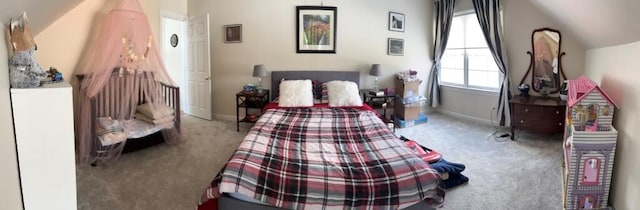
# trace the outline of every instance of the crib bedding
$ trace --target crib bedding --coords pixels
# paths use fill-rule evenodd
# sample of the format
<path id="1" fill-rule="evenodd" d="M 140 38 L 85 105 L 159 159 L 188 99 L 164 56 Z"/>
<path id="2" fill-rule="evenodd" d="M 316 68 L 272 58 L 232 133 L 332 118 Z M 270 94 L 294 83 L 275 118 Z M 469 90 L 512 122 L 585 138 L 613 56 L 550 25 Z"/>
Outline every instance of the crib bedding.
<path id="1" fill-rule="evenodd" d="M 438 186 L 439 177 L 437 173 L 391 132 L 379 118 L 375 112 L 356 108 L 315 108 L 268 109 L 264 112 L 225 166 L 215 177 L 203 194 L 200 203 L 213 202 L 224 193 L 236 193 L 276 207 L 288 209 L 318 208 L 337 209 L 395 209 L 407 207 L 423 201 L 434 207 L 442 205 L 444 193 Z"/>
<path id="2" fill-rule="evenodd" d="M 154 124 L 146 122 L 141 120 L 135 119 L 125 120 L 120 121 L 116 120 L 111 120 L 113 125 L 122 127 L 120 129 L 116 128 L 111 128 L 114 126 L 104 126 L 109 128 L 107 129 L 111 129 L 120 130 L 117 132 L 110 132 L 99 135 L 98 134 L 98 138 L 101 142 L 101 146 L 107 146 L 122 142 L 127 139 L 140 138 L 154 133 L 159 131 L 163 129 L 167 129 L 171 128 L 175 123 L 172 121 L 161 124 Z M 104 122 L 100 122 L 103 127 L 102 123 Z"/>

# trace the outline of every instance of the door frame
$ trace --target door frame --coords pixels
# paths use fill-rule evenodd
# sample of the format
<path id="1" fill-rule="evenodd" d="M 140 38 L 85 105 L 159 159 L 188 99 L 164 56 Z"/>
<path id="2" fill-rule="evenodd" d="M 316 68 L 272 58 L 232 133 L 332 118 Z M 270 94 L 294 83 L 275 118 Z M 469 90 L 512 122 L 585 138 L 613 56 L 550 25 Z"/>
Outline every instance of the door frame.
<path id="1" fill-rule="evenodd" d="M 188 107 L 186 102 L 189 100 L 189 95 L 186 91 L 186 74 L 187 68 L 188 55 L 186 43 L 188 43 L 187 29 L 188 25 L 188 16 L 174 12 L 166 10 L 160 10 L 160 44 L 160 48 L 161 54 L 164 55 L 164 51 L 165 47 L 169 47 L 168 42 L 163 41 L 169 39 L 169 37 L 165 37 L 164 31 L 165 25 L 163 18 L 172 19 L 183 23 L 182 32 L 181 30 L 182 36 L 178 42 L 185 44 L 182 48 L 182 59 L 183 71 L 179 72 L 182 79 L 178 81 L 173 80 L 180 89 L 180 102 L 181 106 L 179 109 L 184 112 Z M 170 72 L 171 70 L 166 69 Z"/>

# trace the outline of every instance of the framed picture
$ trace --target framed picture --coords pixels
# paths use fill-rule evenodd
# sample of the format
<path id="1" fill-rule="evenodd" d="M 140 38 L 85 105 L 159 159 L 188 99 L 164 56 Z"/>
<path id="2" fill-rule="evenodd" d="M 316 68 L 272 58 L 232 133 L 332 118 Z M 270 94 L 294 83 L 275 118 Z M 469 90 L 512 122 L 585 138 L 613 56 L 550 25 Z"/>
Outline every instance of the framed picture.
<path id="1" fill-rule="evenodd" d="M 241 43 L 242 41 L 242 25 L 240 24 L 235 24 L 233 25 L 225 25 L 224 27 L 224 31 L 225 43 Z"/>
<path id="2" fill-rule="evenodd" d="M 403 39 L 389 38 L 388 41 L 388 55 L 404 56 L 404 41 Z"/>
<path id="3" fill-rule="evenodd" d="M 337 7 L 305 6 L 296 6 L 297 13 L 296 40 L 296 53 L 336 53 L 336 48 Z"/>
<path id="4" fill-rule="evenodd" d="M 389 30 L 391 31 L 395 31 L 404 32 L 405 30 L 405 15 L 401 13 L 391 12 L 389 12 Z"/>

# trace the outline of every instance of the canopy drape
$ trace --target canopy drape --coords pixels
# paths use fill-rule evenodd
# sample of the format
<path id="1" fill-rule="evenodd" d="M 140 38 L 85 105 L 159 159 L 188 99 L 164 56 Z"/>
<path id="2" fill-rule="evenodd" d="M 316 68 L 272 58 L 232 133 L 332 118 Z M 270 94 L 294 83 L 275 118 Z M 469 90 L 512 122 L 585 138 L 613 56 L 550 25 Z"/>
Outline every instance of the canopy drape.
<path id="1" fill-rule="evenodd" d="M 117 159 L 121 153 L 124 143 L 113 146 L 106 151 L 98 153 L 100 144 L 91 132 L 93 120 L 91 114 L 91 99 L 105 89 L 116 89 L 121 90 L 119 103 L 109 103 L 104 108 L 116 110 L 117 115 L 109 117 L 119 120 L 133 119 L 138 102 L 139 94 L 143 94 L 146 103 L 157 104 L 163 103 L 159 95 L 159 82 L 174 85 L 164 66 L 157 48 L 154 43 L 147 17 L 144 13 L 138 0 L 122 0 L 116 7 L 109 12 L 92 40 L 88 44 L 84 54 L 74 74 L 84 76 L 77 86 L 78 90 L 76 101 L 76 139 L 79 164 L 86 164 L 98 161 L 107 161 Z M 174 127 L 162 131 L 165 141 L 172 143 L 180 143 L 180 135 L 178 125 L 174 123 Z M 116 87 L 110 86 L 109 80 L 114 71 L 128 77 Z M 138 81 L 132 78 L 145 78 Z"/>

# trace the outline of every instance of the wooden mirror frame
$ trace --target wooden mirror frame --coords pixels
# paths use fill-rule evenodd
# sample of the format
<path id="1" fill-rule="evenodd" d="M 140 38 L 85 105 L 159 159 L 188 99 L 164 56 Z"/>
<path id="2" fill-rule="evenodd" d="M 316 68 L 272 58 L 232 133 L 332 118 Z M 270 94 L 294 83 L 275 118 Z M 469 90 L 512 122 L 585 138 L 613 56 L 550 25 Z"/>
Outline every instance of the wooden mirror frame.
<path id="1" fill-rule="evenodd" d="M 545 96 L 559 92 L 562 88 L 561 87 L 562 82 L 567 78 L 563 71 L 561 59 L 566 53 L 561 51 L 561 33 L 557 30 L 549 28 L 542 28 L 533 30 L 531 37 L 531 41 L 532 51 L 527 51 L 527 53 L 530 57 L 530 63 L 527 71 L 521 80 L 519 84 L 523 84 L 529 73 L 532 72 L 531 81 L 531 88 L 542 95 Z M 536 46 L 536 33 L 543 33 L 547 31 L 558 34 L 557 50 L 549 49 L 549 43 L 537 42 L 538 46 Z M 543 49 L 538 49 L 545 46 L 551 57 L 546 58 Z M 557 58 L 557 72 L 554 72 L 553 66 L 554 58 Z M 542 37 L 551 38 L 548 36 L 544 36 Z M 548 84 L 550 79 L 551 85 Z M 545 84 L 544 80 L 548 80 Z"/>

